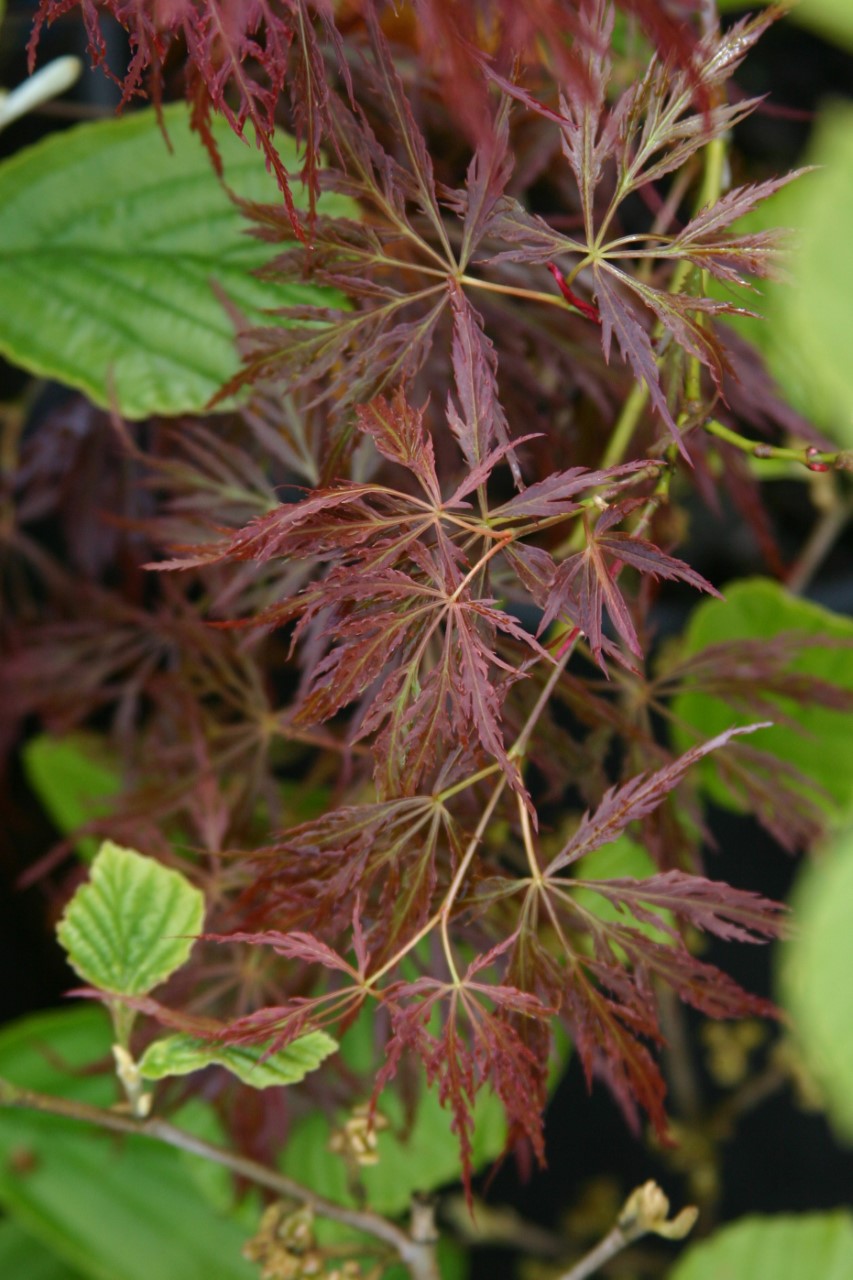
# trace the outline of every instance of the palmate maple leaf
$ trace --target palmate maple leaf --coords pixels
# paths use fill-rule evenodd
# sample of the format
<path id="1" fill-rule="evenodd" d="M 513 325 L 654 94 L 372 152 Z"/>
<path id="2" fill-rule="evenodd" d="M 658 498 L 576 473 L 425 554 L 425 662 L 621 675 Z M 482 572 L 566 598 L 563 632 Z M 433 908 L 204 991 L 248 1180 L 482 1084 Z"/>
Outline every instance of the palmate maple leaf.
<path id="1" fill-rule="evenodd" d="M 770 1002 L 750 995 L 716 968 L 696 958 L 688 948 L 675 921 L 729 940 L 759 944 L 781 933 L 784 908 L 753 893 L 674 870 L 642 879 L 591 880 L 566 874 L 583 856 L 607 843 L 658 807 L 701 757 L 726 745 L 734 737 L 762 726 L 729 731 L 688 752 L 648 776 L 641 775 L 608 792 L 594 811 L 586 814 L 566 844 L 534 878 L 493 878 L 475 889 L 471 902 L 520 902 L 506 981 L 548 1003 L 556 1003 L 583 1063 L 589 1081 L 596 1077 L 605 1080 L 633 1124 L 640 1105 L 663 1132 L 665 1085 L 649 1048 L 662 1042 L 654 982 L 665 982 L 683 1000 L 715 1018 L 774 1014 Z M 616 915 L 598 912 L 590 901 L 597 897 L 617 908 Z"/>
<path id="2" fill-rule="evenodd" d="M 317 400 L 323 399 L 337 418 L 383 391 L 413 379 L 428 358 L 439 321 L 446 311 L 452 312 L 454 377 L 474 455 L 477 430 L 469 421 L 474 398 L 489 435 L 507 442 L 505 417 L 496 393 L 496 358 L 480 317 L 461 290 L 460 277 L 511 174 L 507 107 L 497 110 L 489 139 L 475 149 L 464 190 L 438 190 L 430 153 L 386 40 L 368 6 L 372 57 L 362 71 L 368 87 L 383 102 L 394 129 L 394 151 L 378 139 L 366 114 L 333 94 L 329 102 L 335 161 L 324 170 L 323 188 L 359 201 L 367 214 L 363 219 L 319 216 L 314 224 L 310 258 L 293 242 L 295 233 L 280 209 L 244 203 L 243 209 L 256 223 L 256 234 L 270 242 L 291 244 L 259 273 L 264 279 L 302 279 L 307 268 L 315 282 L 343 291 L 356 304 L 351 311 L 291 306 L 279 312 L 289 320 L 286 338 L 280 327 L 243 333 L 244 367 L 218 394 L 221 399 L 249 383 L 270 378 L 284 379 L 291 388 L 310 385 Z M 462 241 L 457 249 L 448 226 L 446 209 L 462 222 Z M 515 477 L 519 478 L 517 463 L 510 457 Z"/>
<path id="3" fill-rule="evenodd" d="M 605 647 L 614 657 L 619 655 L 603 636 L 603 617 L 605 610 L 617 633 L 632 653 L 641 657 L 642 650 L 627 603 L 619 587 L 618 579 L 621 568 L 625 565 L 651 577 L 682 581 L 698 589 L 719 597 L 719 592 L 710 583 L 683 561 L 668 555 L 646 539 L 612 529 L 635 504 L 635 500 L 615 503 L 599 516 L 594 526 L 586 521 L 586 548 L 562 561 L 542 593 L 544 610 L 539 629 L 541 633 L 556 617 L 566 618 L 585 635 L 597 662 L 606 670 L 603 654 Z"/>
<path id="4" fill-rule="evenodd" d="M 328 567 L 296 595 L 251 620 L 264 626 L 298 620 L 292 643 L 313 637 L 312 658 L 294 715 L 294 724 L 311 724 L 326 720 L 370 691 L 370 706 L 359 727 L 358 735 L 377 734 L 377 779 L 384 794 L 396 794 L 400 786 L 412 793 L 442 747 L 458 736 L 460 725 L 519 782 L 502 742 L 498 677 L 513 670 L 495 653 L 493 635 L 503 632 L 537 655 L 546 656 L 533 636 L 478 589 L 477 563 L 461 545 L 482 531 L 465 518 L 464 484 L 446 503 L 442 502 L 430 438 L 424 431 L 423 411 L 412 409 L 401 392 L 391 402 L 380 398 L 359 410 L 358 424 L 384 457 L 402 467 L 417 483 L 421 498 L 380 484 L 345 484 L 308 495 L 302 502 L 282 505 L 224 541 L 158 567 L 191 567 L 231 560 L 267 561 L 282 557 L 307 557 Z M 463 390 L 459 412 L 454 410 L 453 429 L 463 448 L 477 450 L 476 482 L 483 484 L 510 446 L 492 449 L 496 418 L 481 409 L 490 387 L 487 364 L 480 376 L 459 375 Z M 480 347 L 469 345 L 459 362 L 477 372 Z"/>
<path id="5" fill-rule="evenodd" d="M 509 244 L 477 259 L 482 266 L 504 262 L 547 263 L 567 301 L 600 323 L 603 354 L 609 360 L 614 338 L 637 379 L 646 384 L 653 405 L 682 448 L 673 412 L 661 383 L 660 335 L 665 333 L 708 368 L 718 391 L 729 368 L 725 348 L 707 320 L 739 310 L 731 303 L 670 291 L 627 269 L 632 262 L 684 260 L 728 282 L 746 283 L 748 274 L 767 275 L 779 261 L 780 243 L 773 233 L 729 234 L 726 227 L 798 174 L 729 192 L 699 214 L 680 232 L 619 235 L 614 222 L 626 197 L 678 170 L 711 139 L 729 130 L 755 107 L 756 99 L 727 103 L 723 95 L 726 81 L 779 11 L 772 8 L 759 16 L 738 22 L 722 35 L 711 31 L 699 38 L 688 65 L 677 66 L 673 56 L 652 57 L 645 75 L 609 104 L 608 94 L 613 7 L 601 0 L 593 0 L 582 9 L 588 30 L 586 64 L 591 92 L 581 96 L 563 92 L 553 104 L 536 99 L 521 85 L 493 70 L 488 73 L 501 89 L 559 129 L 563 153 L 577 185 L 584 237 L 563 236 L 512 198 L 503 198 L 484 227 L 484 238 Z M 572 291 L 576 279 L 583 282 L 594 298 L 595 308 Z M 553 260 L 570 254 L 575 264 L 568 275 Z"/>
<path id="6" fill-rule="evenodd" d="M 508 687 L 519 676 L 518 652 L 550 664 L 552 660 L 529 630 L 488 595 L 488 562 L 513 545 L 519 565 L 535 557 L 533 548 L 526 556 L 519 537 L 543 515 L 552 522 L 574 515 L 590 488 L 613 494 L 650 471 L 643 461 L 601 470 L 574 468 L 535 485 L 489 512 L 486 492 L 491 473 L 525 441 L 505 439 L 509 427 L 498 411 L 491 349 L 464 298 L 459 297 L 459 327 L 452 357 L 458 399 L 448 405 L 448 424 L 470 470 L 444 501 L 423 410 L 412 407 L 401 390 L 390 401 L 380 396 L 358 410 L 357 425 L 383 458 L 398 467 L 415 494 L 380 483 L 343 483 L 307 494 L 300 502 L 280 505 L 225 540 L 157 567 L 182 568 L 233 561 L 310 560 L 315 574 L 299 591 L 250 619 L 253 625 L 295 624 L 291 642 L 307 659 L 299 696 L 289 722 L 298 727 L 326 721 L 348 706 L 359 705 L 351 739 L 371 739 L 377 784 L 383 797 L 416 794 L 440 757 L 454 746 L 479 751 L 499 763 L 513 787 L 522 788 L 520 773 L 505 747 L 501 708 Z M 607 532 L 622 510 L 618 505 L 599 521 L 594 545 L 595 564 L 607 577 L 609 610 L 618 594 L 609 573 L 616 563 L 630 563 L 647 572 L 703 583 L 697 574 L 638 538 Z M 602 649 L 600 612 L 592 600 L 580 615 L 597 653 Z M 548 587 L 557 612 L 571 610 L 566 586 L 556 579 Z M 498 648 L 503 641 L 513 644 L 515 661 L 509 663 Z M 476 490 L 481 511 L 476 517 L 467 499 Z"/>
<path id="7" fill-rule="evenodd" d="M 429 1084 L 436 1087 L 441 1104 L 451 1110 L 451 1129 L 459 1141 L 466 1196 L 471 1204 L 473 1105 L 481 1088 L 490 1087 L 503 1105 L 510 1127 L 509 1142 L 526 1137 L 540 1165 L 545 1163 L 542 1115 L 546 1099 L 547 1061 L 539 1060 L 516 1028 L 516 1020 L 546 1025 L 554 1011 L 537 997 L 506 983 L 486 981 L 486 972 L 502 960 L 513 939 L 506 940 L 487 953 L 476 957 L 456 983 L 443 982 L 431 977 L 391 984 L 381 995 L 391 1017 L 392 1032 L 375 1085 L 374 1099 L 396 1074 L 403 1054 L 411 1051 L 423 1062 Z"/>

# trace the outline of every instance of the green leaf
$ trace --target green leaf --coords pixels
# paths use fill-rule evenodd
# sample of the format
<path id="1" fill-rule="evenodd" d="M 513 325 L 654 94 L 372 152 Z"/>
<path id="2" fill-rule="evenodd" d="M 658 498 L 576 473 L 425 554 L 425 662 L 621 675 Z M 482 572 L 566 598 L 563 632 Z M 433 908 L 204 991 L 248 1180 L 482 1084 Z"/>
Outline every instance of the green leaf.
<path id="1" fill-rule="evenodd" d="M 257 1280 L 257 1271 L 240 1256 L 246 1231 L 231 1215 L 214 1211 L 188 1172 L 188 1163 L 207 1163 L 142 1137 L 116 1137 L 74 1121 L 46 1114 L 0 1110 L 0 1204 L 23 1230 L 75 1272 L 59 1272 L 63 1280 L 76 1280 L 77 1275 L 95 1280 Z M 0 1076 L 39 1091 L 109 1107 L 117 1101 L 115 1077 L 87 1072 L 94 1062 L 108 1058 L 112 1037 L 108 1019 L 99 1007 L 83 1005 L 22 1020 L 0 1031 Z M 3 1271 L 2 1275 L 19 1280 L 19 1273 Z"/>
<path id="2" fill-rule="evenodd" d="M 121 777 L 107 756 L 106 743 L 95 734 L 75 733 L 62 738 L 55 738 L 47 734 L 38 735 L 27 743 L 23 751 L 23 767 L 27 780 L 54 824 L 63 836 L 71 835 L 90 819 L 109 813 L 111 807 L 108 802 L 121 790 Z M 80 856 L 91 862 L 99 844 L 93 837 L 81 837 L 74 842 Z"/>
<path id="3" fill-rule="evenodd" d="M 745 1218 L 716 1232 L 708 1239 L 690 1247 L 669 1274 L 669 1280 L 803 1280 L 807 1277 L 823 1280 L 845 1280 L 853 1274 L 853 1216 L 845 1210 L 827 1213 Z"/>
<path id="4" fill-rule="evenodd" d="M 69 903 L 56 931 L 72 966 L 83 979 L 101 990 L 126 995 L 146 994 L 185 963 L 204 922 L 204 897 L 182 874 L 136 852 L 105 841 L 92 864 L 89 882 L 79 888 Z"/>
<path id="5" fill-rule="evenodd" d="M 732 318 L 732 326 L 760 348 L 787 401 L 844 448 L 853 447 L 853 368 L 846 339 L 853 288 L 853 247 L 847 229 L 847 212 L 853 201 L 853 106 L 836 104 L 821 114 L 804 161 L 818 168 L 785 188 L 735 225 L 734 231 L 745 233 L 780 227 L 792 232 L 784 279 L 759 282 L 759 293 L 736 289 L 734 300 L 760 313 L 763 319 Z M 733 292 L 717 284 L 712 291 L 730 300 Z M 843 0 L 852 24 L 853 7 Z"/>
<path id="6" fill-rule="evenodd" d="M 152 109 L 58 133 L 0 164 L 0 352 L 26 369 L 82 389 L 97 405 L 117 407 L 126 418 L 200 410 L 239 367 L 232 324 L 211 286 L 214 279 L 252 323 L 261 322 L 261 309 L 304 303 L 337 303 L 338 295 L 308 284 L 276 285 L 260 282 L 249 273 L 271 257 L 269 246 L 246 234 L 247 224 L 214 174 L 208 154 L 189 128 L 185 106 L 178 104 L 163 109 L 171 152 Z M 221 117 L 211 124 L 230 188 L 247 200 L 277 202 L 281 197 L 259 151 L 241 142 Z M 295 142 L 277 133 L 276 143 L 287 167 L 298 167 Z M 331 195 L 322 203 L 326 212 L 352 211 L 352 203 Z"/>
<path id="7" fill-rule="evenodd" d="M 155 1041 L 147 1047 L 138 1066 L 143 1078 L 157 1080 L 172 1076 L 182 1076 L 212 1065 L 222 1066 L 249 1086 L 258 1089 L 288 1085 L 298 1082 L 315 1069 L 338 1048 L 337 1042 L 323 1032 L 310 1032 L 292 1042 L 283 1049 L 264 1057 L 264 1048 L 211 1044 L 184 1034 L 176 1034 Z"/>
<path id="8" fill-rule="evenodd" d="M 696 654 L 706 647 L 735 639 L 763 639 L 789 631 L 809 637 L 853 642 L 853 622 L 792 595 L 772 580 L 758 578 L 739 582 L 724 589 L 725 600 L 704 602 L 693 611 L 683 641 L 684 656 Z M 853 770 L 839 767 L 839 762 L 850 759 L 850 718 L 822 706 L 779 699 L 779 706 L 795 718 L 801 732 L 792 726 L 778 724 L 761 732 L 760 748 L 792 765 L 829 794 L 826 800 L 817 794 L 816 801 L 823 804 L 829 817 L 837 818 L 853 810 Z M 735 711 L 725 700 L 700 693 L 684 693 L 672 703 L 676 720 L 694 728 L 695 735 L 678 728 L 673 733 L 679 751 L 735 725 L 755 721 L 755 714 Z M 816 676 L 845 690 L 853 690 L 853 656 L 849 647 L 826 648 L 817 646 L 802 649 L 790 665 L 790 671 Z M 698 766 L 704 784 L 715 801 L 730 808 L 739 808 L 738 801 L 719 774 L 716 762 L 711 755 Z"/>
<path id="9" fill-rule="evenodd" d="M 69 1269 L 67 1265 L 21 1229 L 15 1221 L 8 1220 L 0 1223 L 0 1274 L 10 1280 L 80 1280 L 80 1273 Z"/>
<path id="10" fill-rule="evenodd" d="M 847 977 L 853 970 L 853 933 L 850 916 L 853 899 L 853 828 L 836 835 L 820 856 L 803 868 L 792 900 L 797 934 L 783 947 L 779 986 L 781 1000 L 793 1019 L 795 1036 L 806 1064 L 822 1089 L 829 1117 L 840 1134 L 853 1142 L 853 987 Z"/>
<path id="11" fill-rule="evenodd" d="M 808 161 L 820 168 L 797 185 L 790 210 L 797 235 L 790 263 L 791 284 L 776 286 L 772 300 L 771 323 L 782 334 L 770 356 L 771 368 L 785 390 L 790 382 L 798 407 L 843 446 L 853 446 L 853 368 L 849 347 L 850 301 L 853 296 L 853 246 L 850 242 L 848 214 L 853 198 L 853 107 L 837 105 L 823 113 L 809 150 Z"/>
<path id="12" fill-rule="evenodd" d="M 451 1115 L 440 1106 L 436 1092 L 425 1088 L 418 1100 L 412 1129 L 406 1129 L 402 1104 L 393 1089 L 386 1090 L 380 1099 L 379 1111 L 390 1123 L 390 1128 L 377 1133 L 378 1164 L 359 1169 L 359 1179 L 365 1190 L 367 1205 L 374 1211 L 394 1218 L 408 1211 L 414 1192 L 427 1192 L 460 1179 L 459 1139 L 450 1131 Z M 279 1165 L 284 1172 L 341 1203 L 355 1204 L 348 1182 L 345 1160 L 327 1149 L 333 1130 L 327 1117 L 315 1111 L 293 1127 Z M 503 1152 L 506 1136 L 506 1124 L 502 1106 L 494 1095 L 481 1092 L 474 1107 L 475 1122 L 473 1167 L 483 1169 Z"/>

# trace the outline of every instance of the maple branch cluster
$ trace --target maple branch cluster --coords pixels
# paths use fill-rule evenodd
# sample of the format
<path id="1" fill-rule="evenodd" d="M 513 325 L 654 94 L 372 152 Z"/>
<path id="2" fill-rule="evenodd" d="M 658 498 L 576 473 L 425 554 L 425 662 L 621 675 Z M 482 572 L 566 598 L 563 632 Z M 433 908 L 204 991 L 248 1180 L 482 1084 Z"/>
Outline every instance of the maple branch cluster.
<path id="1" fill-rule="evenodd" d="M 127 441 L 123 464 L 146 476 L 152 502 L 116 514 L 138 562 L 170 545 L 160 576 L 127 573 L 117 591 L 101 563 L 91 563 L 83 603 L 79 583 L 12 666 L 16 705 L 66 727 L 107 712 L 132 780 L 109 831 L 170 860 L 175 837 L 204 852 L 196 871 L 209 896 L 211 929 L 179 1000 L 144 1007 L 166 1024 L 279 1047 L 309 1026 L 345 1027 L 368 1005 L 387 1034 L 379 1089 L 415 1056 L 450 1110 L 468 1173 L 474 1097 L 485 1086 L 499 1094 L 516 1140 L 544 1158 L 542 1124 L 553 1019 L 563 1021 L 589 1078 L 605 1080 L 633 1124 L 641 1107 L 664 1129 L 664 1083 L 652 1051 L 663 1042 L 655 994 L 661 983 L 711 1018 L 773 1011 L 696 954 L 695 933 L 757 943 L 779 934 L 779 905 L 705 877 L 701 865 L 702 815 L 692 766 L 717 751 L 732 785 L 789 844 L 812 837 L 818 822 L 805 790 L 737 729 L 677 755 L 665 733 L 677 693 L 709 691 L 763 722 L 779 696 L 832 699 L 830 689 L 788 672 L 793 650 L 781 643 L 649 660 L 660 583 L 714 593 L 714 587 L 672 551 L 667 499 L 675 480 L 714 502 L 719 472 L 749 520 L 763 519 L 746 459 L 700 429 L 711 415 L 769 435 L 790 421 L 721 319 L 737 308 L 706 290 L 768 272 L 778 252 L 773 236 L 728 230 L 786 179 L 715 192 L 697 207 L 706 150 L 755 106 L 729 90 L 733 72 L 775 14 L 742 20 L 722 33 L 704 3 L 586 0 L 385 6 L 380 3 L 82 0 L 94 59 L 103 59 L 99 19 L 108 12 L 130 31 L 133 54 L 123 93 L 172 92 L 170 50 L 182 45 L 193 122 L 215 152 L 209 117 L 219 111 L 261 146 L 282 187 L 282 205 L 245 207 L 256 233 L 276 247 L 264 277 L 327 286 L 329 305 L 290 307 L 269 328 L 242 333 L 243 370 L 221 395 L 247 394 L 245 410 L 209 421 L 151 424 L 146 447 Z M 630 832 L 657 865 L 645 879 L 587 873 L 593 854 Z M 305 149 L 301 174 L 284 172 L 273 135 L 284 119 Z M 41 0 L 40 23 L 63 15 L 72 0 Z M 308 213 L 297 211 L 290 192 L 300 179 L 312 195 Z M 633 427 L 607 452 L 630 401 Z M 109 508 L 110 466 L 96 480 Z M 41 481 L 60 511 L 56 476 Z"/>

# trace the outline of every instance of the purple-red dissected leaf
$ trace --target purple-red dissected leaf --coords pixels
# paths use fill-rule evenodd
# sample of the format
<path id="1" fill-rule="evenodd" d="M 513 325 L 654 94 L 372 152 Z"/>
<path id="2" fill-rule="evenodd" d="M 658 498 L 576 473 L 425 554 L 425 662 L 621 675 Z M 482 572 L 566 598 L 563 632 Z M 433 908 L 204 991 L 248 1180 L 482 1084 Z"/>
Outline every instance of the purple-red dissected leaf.
<path id="1" fill-rule="evenodd" d="M 818 676 L 791 668 L 793 663 L 809 649 L 851 648 L 850 642 L 831 637 L 792 631 L 755 639 L 744 638 L 708 645 L 695 653 L 675 660 L 662 671 L 655 683 L 662 693 L 691 692 L 724 699 L 736 712 L 767 717 L 794 728 L 799 721 L 785 709 L 784 701 L 818 705 L 843 712 L 853 711 L 853 693 Z"/>
<path id="2" fill-rule="evenodd" d="M 606 486 L 605 491 L 599 496 L 606 500 L 617 492 L 621 481 L 629 483 L 644 474 L 653 475 L 661 464 L 647 460 L 636 460 L 603 470 L 596 471 L 583 467 L 574 467 L 562 472 L 556 472 L 542 480 L 534 483 L 501 505 L 492 509 L 491 518 L 524 518 L 534 516 L 548 517 L 577 510 L 579 505 L 574 499 L 586 490 Z"/>
<path id="3" fill-rule="evenodd" d="M 630 879 L 611 879 L 599 881 L 576 880 L 575 884 L 594 891 L 615 904 L 625 906 L 633 916 L 666 932 L 670 931 L 662 913 L 670 912 L 700 930 L 712 933 L 728 941 L 757 943 L 779 935 L 783 928 L 782 914 L 787 908 L 757 894 L 676 870 L 671 870 L 642 880 Z"/>
<path id="4" fill-rule="evenodd" d="M 666 1085 L 649 1049 L 637 1036 L 658 1044 L 662 1039 L 649 989 L 639 991 L 621 966 L 590 959 L 570 966 L 566 974 L 562 1015 L 582 1062 L 588 1085 L 597 1077 L 609 1087 L 628 1121 L 635 1130 L 639 1127 L 638 1106 L 648 1114 L 658 1134 L 666 1131 L 664 1104 Z"/>
<path id="5" fill-rule="evenodd" d="M 778 261 L 780 253 L 778 233 L 766 232 L 719 237 L 734 221 L 744 216 L 780 189 L 810 170 L 800 169 L 779 178 L 735 188 L 725 194 L 713 204 L 703 209 L 680 231 L 669 247 L 670 252 L 708 270 L 718 278 L 733 283 L 743 283 L 743 274 L 768 275 Z"/>
<path id="6" fill-rule="evenodd" d="M 276 930 L 253 932 L 240 931 L 226 935 L 203 935 L 206 940 L 227 944 L 240 943 L 262 947 L 270 947 L 283 957 L 312 965 L 318 964 L 325 968 L 344 973 L 357 978 L 358 972 L 322 940 L 309 933 L 298 931 L 286 933 Z"/>
<path id="7" fill-rule="evenodd" d="M 409 97 L 396 68 L 373 5 L 368 5 L 366 14 L 374 58 L 374 72 L 378 91 L 395 138 L 405 155 L 406 169 L 414 186 L 414 197 L 421 212 L 429 221 L 452 261 L 449 245 L 436 198 L 432 159 L 422 133 L 413 116 Z"/>
<path id="8" fill-rule="evenodd" d="M 561 563 L 553 577 L 540 626 L 540 633 L 558 616 L 566 617 L 585 634 L 593 654 L 604 670 L 603 651 L 609 647 L 602 629 L 605 609 L 616 630 L 632 653 L 641 656 L 642 651 L 627 603 L 619 589 L 617 579 L 621 566 L 627 564 L 649 576 L 684 581 L 696 588 L 718 595 L 715 588 L 683 561 L 668 555 L 646 540 L 626 533 L 609 533 L 610 526 L 622 519 L 634 502 L 615 504 L 600 516 L 594 529 L 587 528 L 587 544 L 584 550 L 569 557 Z"/>
<path id="9" fill-rule="evenodd" d="M 363 539 L 375 530 L 376 523 L 363 499 L 375 491 L 375 485 L 346 484 L 336 489 L 316 491 L 299 502 L 279 505 L 272 511 L 256 519 L 226 540 L 221 540 L 201 549 L 149 566 L 161 570 L 184 569 L 215 563 L 224 559 L 266 561 L 277 556 L 298 554 L 299 540 L 310 540 L 311 549 L 317 554 L 330 547 L 339 548 L 346 528 Z M 332 519 L 329 514 L 342 507 L 349 508 L 344 519 Z"/>
<path id="10" fill-rule="evenodd" d="M 613 840 L 633 821 L 642 817 L 656 807 L 662 800 L 683 778 L 691 766 L 712 751 L 723 746 L 733 738 L 768 726 L 760 724 L 728 730 L 710 740 L 691 749 L 651 775 L 640 775 L 619 787 L 611 788 L 593 814 L 585 814 L 577 830 L 548 865 L 546 874 L 551 875 L 565 868 L 596 848 Z"/>
<path id="11" fill-rule="evenodd" d="M 615 334 L 623 358 L 629 363 L 637 379 L 647 386 L 651 400 L 683 454 L 684 448 L 679 432 L 660 384 L 659 372 L 653 346 L 648 332 L 639 319 L 635 305 L 616 286 L 612 276 L 603 264 L 597 264 L 593 269 L 595 281 L 595 296 L 601 320 L 602 343 L 605 359 L 609 361 L 612 339 Z"/>
<path id="12" fill-rule="evenodd" d="M 596 543 L 619 563 L 628 565 L 651 577 L 682 581 L 700 591 L 722 598 L 719 592 L 711 583 L 682 560 L 668 555 L 647 540 L 624 532 L 607 533 L 599 532 L 604 525 L 604 518 L 599 522 L 596 532 Z"/>
<path id="13" fill-rule="evenodd" d="M 165 5 L 132 0 L 41 0 L 29 44 L 30 60 L 33 64 L 42 26 L 48 25 L 75 7 L 81 8 L 86 28 L 90 59 L 121 85 L 124 103 L 145 92 L 144 79 L 148 72 L 148 88 L 158 106 L 162 97 L 163 66 L 172 47 L 182 42 L 187 54 L 186 94 L 191 106 L 193 126 L 203 139 L 219 172 L 221 167 L 209 122 L 213 113 L 222 114 L 240 137 L 244 136 L 247 123 L 251 123 L 256 145 L 260 148 L 281 189 L 295 234 L 304 237 L 290 191 L 290 178 L 273 141 L 276 108 L 290 78 L 292 48 L 311 61 L 296 78 L 296 88 L 316 72 L 318 55 L 303 33 L 311 20 L 305 0 L 291 0 L 283 8 L 266 0 L 245 0 L 227 5 L 218 0 L 177 0 Z M 133 54 L 123 78 L 116 77 L 107 65 L 107 43 L 101 29 L 101 13 L 111 15 L 128 33 Z M 315 178 L 320 117 L 315 111 L 309 124 L 304 101 L 297 109 L 306 144 L 313 145 L 315 154 L 306 157 L 306 177 Z"/>
<path id="14" fill-rule="evenodd" d="M 321 930 L 327 938 L 341 934 L 358 915 L 355 932 L 364 932 L 364 944 L 378 962 L 386 959 L 389 947 L 416 932 L 430 913 L 439 868 L 444 866 L 456 839 L 455 826 L 447 811 L 429 796 L 414 796 L 390 801 L 338 809 L 284 833 L 274 844 L 256 853 L 257 877 L 251 889 L 244 895 L 244 907 L 252 919 L 273 920 L 288 926 Z"/>
<path id="15" fill-rule="evenodd" d="M 540 438 L 540 433 L 532 433 L 503 444 L 491 450 L 479 464 L 472 469 L 468 470 L 445 505 L 451 507 L 461 502 L 472 492 L 486 483 L 497 464 L 517 449 L 520 445 L 534 439 Z"/>
<path id="16" fill-rule="evenodd" d="M 496 442 L 501 445 L 509 444 L 509 430 L 505 414 L 500 402 L 497 386 L 497 361 L 493 345 L 483 330 L 481 320 L 460 288 L 452 284 L 450 294 L 454 324 L 452 350 L 452 362 L 459 407 L 449 400 L 447 412 L 448 423 L 458 442 L 468 465 L 472 469 L 484 462 Z M 517 484 L 521 487 L 520 472 L 517 461 L 510 452 L 509 461 Z"/>
<path id="17" fill-rule="evenodd" d="M 632 929 L 618 926 L 608 930 L 609 943 L 623 950 L 632 964 L 637 984 L 650 987 L 654 979 L 665 982 L 679 998 L 710 1017 L 724 1019 L 752 1016 L 771 1017 L 779 1015 L 777 1009 L 769 1000 L 751 994 L 715 966 L 700 961 L 684 946 L 657 942 Z"/>
<path id="18" fill-rule="evenodd" d="M 509 98 L 504 98 L 493 126 L 477 146 L 468 168 L 464 191 L 454 193 L 454 206 L 463 222 L 462 241 L 459 252 L 459 266 L 464 271 L 485 234 L 496 205 L 502 197 L 513 168 L 514 158 L 509 148 Z"/>
<path id="19" fill-rule="evenodd" d="M 358 426 L 370 436 L 383 456 L 409 469 L 417 478 L 430 500 L 438 506 L 442 502 L 435 466 L 435 458 L 432 440 L 424 427 L 424 412 L 409 404 L 402 389 L 398 389 L 389 401 L 379 396 L 367 405 L 357 407 Z"/>
<path id="20" fill-rule="evenodd" d="M 377 1079 L 375 1096 L 395 1073 L 404 1050 L 414 1051 L 424 1064 L 429 1082 L 437 1087 L 440 1101 L 452 1114 L 451 1128 L 460 1142 L 464 1182 L 467 1196 L 471 1195 L 473 1104 L 479 1090 L 486 1085 L 498 1095 L 505 1109 L 512 1137 L 526 1136 L 539 1162 L 545 1162 L 541 1115 L 545 1100 L 547 1061 L 538 1059 L 516 1029 L 516 1018 L 547 1021 L 552 1011 L 533 995 L 501 983 L 492 984 L 473 981 L 473 976 L 507 948 L 503 943 L 488 956 L 474 962 L 456 987 L 429 977 L 394 986 L 386 997 L 392 1020 L 392 1037 L 386 1051 L 386 1062 Z M 441 1007 L 442 1027 L 435 1031 L 432 1019 L 437 1005 Z"/>

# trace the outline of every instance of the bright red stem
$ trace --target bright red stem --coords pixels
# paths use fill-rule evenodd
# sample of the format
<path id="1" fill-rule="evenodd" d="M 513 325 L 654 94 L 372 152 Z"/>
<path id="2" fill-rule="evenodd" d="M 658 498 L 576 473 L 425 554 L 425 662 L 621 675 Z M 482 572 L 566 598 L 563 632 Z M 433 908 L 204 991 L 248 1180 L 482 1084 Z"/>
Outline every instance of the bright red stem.
<path id="1" fill-rule="evenodd" d="M 553 262 L 546 262 L 546 266 L 554 278 L 565 300 L 587 318 L 600 325 L 601 318 L 597 308 L 592 304 L 585 301 L 576 294 L 568 285 L 563 274 Z"/>

